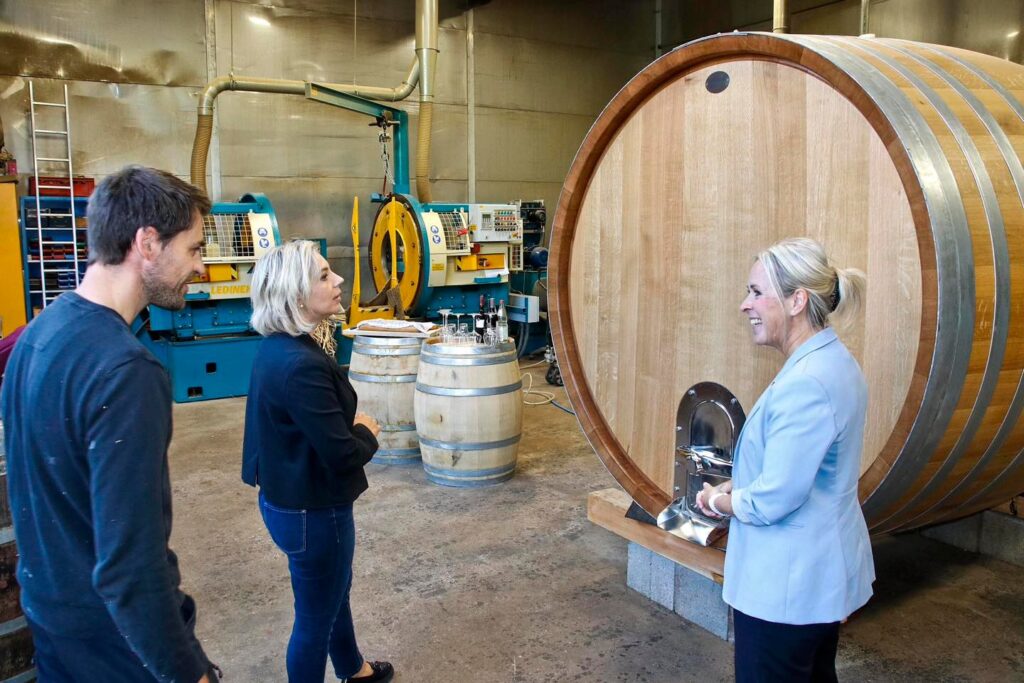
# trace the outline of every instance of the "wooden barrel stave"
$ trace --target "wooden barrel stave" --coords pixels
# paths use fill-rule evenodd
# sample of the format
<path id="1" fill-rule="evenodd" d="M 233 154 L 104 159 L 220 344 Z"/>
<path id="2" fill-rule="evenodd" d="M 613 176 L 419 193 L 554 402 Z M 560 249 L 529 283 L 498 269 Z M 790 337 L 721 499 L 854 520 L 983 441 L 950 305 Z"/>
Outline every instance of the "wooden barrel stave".
<path id="1" fill-rule="evenodd" d="M 709 254 L 727 249 L 735 230 L 702 231 L 703 220 L 724 226 L 745 221 L 741 249 L 754 250 L 783 236 L 778 226 L 787 222 L 822 240 L 841 263 L 869 267 L 868 328 L 877 330 L 887 317 L 900 321 L 897 339 L 885 349 L 871 335 L 843 337 L 865 367 L 872 393 L 868 423 L 884 425 L 867 434 L 860 492 L 874 530 L 907 528 L 989 507 L 1021 485 L 1020 395 L 1024 320 L 1009 309 L 1020 293 L 1022 227 L 1016 139 L 1020 139 L 1022 114 L 1010 93 L 1021 81 L 1021 67 L 967 52 L 899 41 L 737 34 L 697 41 L 656 62 L 623 88 L 594 125 L 572 167 L 559 201 L 552 239 L 551 307 L 556 348 L 582 427 L 613 475 L 649 511 L 667 502 L 671 473 L 658 445 L 668 437 L 653 434 L 666 420 L 656 410 L 640 415 L 628 407 L 644 383 L 654 383 L 653 403 L 667 402 L 694 370 L 680 354 L 660 353 L 657 372 L 627 343 L 605 340 L 593 332 L 613 317 L 630 323 L 608 326 L 609 336 L 651 320 L 642 343 L 661 350 L 679 346 L 674 335 L 725 335 L 730 323 L 658 318 L 659 306 L 696 295 L 715 308 L 731 309 L 737 302 L 686 280 L 664 266 L 680 256 L 679 245 L 658 243 L 658 262 L 649 263 L 652 239 L 635 226 L 673 225 L 686 248 Z M 704 163 L 678 120 L 690 121 L 728 159 L 731 153 L 712 99 L 687 96 L 714 68 L 726 68 L 739 83 L 749 71 L 762 80 L 733 98 L 733 106 L 755 122 L 772 115 L 771 104 L 806 108 L 808 121 L 834 123 L 853 113 L 861 120 L 831 127 L 858 142 L 832 141 L 824 123 L 795 136 L 785 125 L 766 124 L 765 139 L 744 138 L 784 182 L 759 177 L 750 164 Z M 747 406 L 779 367 L 753 350 L 733 359 L 738 394 Z M 767 225 L 753 225 L 742 193 L 727 195 L 737 206 L 714 207 L 715 194 L 694 192 L 694 181 L 722 190 L 747 184 L 767 206 Z M 857 246 L 827 230 L 828 216 L 853 216 L 847 231 L 870 235 Z M 700 380 L 730 375 L 713 349 L 704 349 Z M 745 281 L 732 253 L 715 259 L 716 277 Z M 654 139 L 672 154 L 688 156 L 689 166 L 667 164 L 652 149 Z M 830 149 L 843 163 L 808 161 L 807 149 Z M 899 233 L 889 246 L 869 232 L 879 222 Z M 765 62 L 815 76 L 798 83 Z M 850 177 L 871 190 L 863 196 L 840 187 Z M 875 292 L 880 281 L 903 292 L 903 299 Z M 781 160 L 777 152 L 788 134 L 795 153 Z M 882 245 L 896 253 L 884 267 L 880 263 Z M 888 280 L 874 276 L 892 266 L 900 275 Z M 848 108 L 829 101 L 828 91 L 840 93 Z M 668 180 L 660 183 L 645 171 L 653 166 Z M 893 195 L 894 201 L 874 201 L 879 193 Z M 743 372 L 755 380 L 745 387 Z M 742 179 L 730 184 L 728 172 Z M 623 378 L 633 370 L 636 383 Z"/>
<path id="2" fill-rule="evenodd" d="M 943 68 L 937 53 L 924 46 L 903 43 L 880 49 L 910 60 L 927 87 L 943 97 L 964 130 L 957 143 L 971 154 L 970 168 L 984 197 L 980 207 L 972 206 L 976 198 L 964 190 L 966 182 L 958 178 L 965 204 L 976 212 L 979 208 L 984 212 L 990 234 L 990 240 L 972 233 L 975 243 L 975 279 L 978 284 L 977 318 L 986 317 L 976 326 L 974 352 L 968 370 L 968 380 L 961 398 L 961 407 L 966 408 L 969 400 L 974 399 L 967 428 L 952 422 L 943 443 L 922 471 L 922 477 L 905 493 L 903 505 L 890 510 L 889 517 L 899 514 L 904 524 L 916 522 L 941 501 L 952 499 L 971 472 L 983 476 L 989 461 L 999 468 L 999 459 L 988 457 L 999 454 L 999 443 L 994 443 L 1019 387 L 1021 372 L 1006 361 L 1005 349 L 1020 342 L 1022 335 L 1021 316 L 1010 317 L 1011 286 L 1010 265 L 1015 258 L 1020 262 L 1020 250 L 1011 250 L 1013 240 L 1008 238 L 1007 229 L 1024 225 L 1021 219 L 1021 181 L 1020 162 L 998 121 L 967 86 Z M 977 353 L 981 345 L 990 343 L 988 353 Z M 1020 235 L 1020 229 L 1009 231 L 1011 235 Z M 987 257 L 994 252 L 998 263 Z M 976 265 L 985 258 L 985 267 Z"/>
<path id="3" fill-rule="evenodd" d="M 522 428 L 522 385 L 514 346 L 502 343 L 496 350 L 481 346 L 462 346 L 425 343 L 418 374 L 414 403 L 416 423 L 424 469 L 430 481 L 446 486 L 469 487 L 491 486 L 511 478 L 514 474 Z"/>
<path id="4" fill-rule="evenodd" d="M 953 173 L 965 211 L 972 246 L 970 264 L 973 268 L 975 289 L 974 332 L 965 381 L 955 409 L 931 458 L 924 463 L 916 480 L 904 488 L 900 500 L 878 516 L 881 524 L 930 491 L 941 487 L 951 469 L 964 460 L 964 452 L 971 443 L 986 442 L 986 432 L 979 429 L 987 409 L 1006 410 L 991 404 L 1000 373 L 1007 336 L 1009 282 L 1006 277 L 1008 262 L 1002 213 L 992 178 L 1006 175 L 1005 166 L 1001 169 L 996 166 L 997 158 L 983 156 L 975 142 L 975 137 L 988 134 L 965 100 L 922 63 L 913 59 L 913 53 L 902 52 L 863 41 L 856 43 L 840 41 L 851 46 L 880 73 L 900 85 L 908 99 L 916 104 L 938 140 Z M 992 253 L 1001 258 L 998 277 Z M 973 120 L 979 125 L 967 126 Z"/>
<path id="5" fill-rule="evenodd" d="M 415 425 L 414 408 L 415 380 L 418 368 L 421 339 L 415 338 L 404 338 L 357 336 L 354 341 L 349 373 L 349 378 L 359 397 L 359 409 L 375 418 L 382 428 L 378 438 L 379 449 L 372 460 L 377 463 L 403 466 L 420 465 L 421 459 Z"/>

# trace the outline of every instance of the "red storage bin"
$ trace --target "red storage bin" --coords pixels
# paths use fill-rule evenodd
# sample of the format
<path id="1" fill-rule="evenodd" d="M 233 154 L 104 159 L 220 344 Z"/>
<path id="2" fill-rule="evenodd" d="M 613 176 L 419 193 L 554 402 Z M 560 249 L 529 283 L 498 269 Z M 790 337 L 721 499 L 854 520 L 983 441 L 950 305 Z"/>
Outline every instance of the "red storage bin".
<path id="1" fill-rule="evenodd" d="M 39 176 L 40 196 L 69 196 L 68 186 L 68 177 L 52 176 Z M 92 177 L 75 176 L 73 181 L 74 197 L 88 197 L 95 188 L 95 181 Z M 36 188 L 35 175 L 29 177 L 29 195 L 36 195 Z"/>

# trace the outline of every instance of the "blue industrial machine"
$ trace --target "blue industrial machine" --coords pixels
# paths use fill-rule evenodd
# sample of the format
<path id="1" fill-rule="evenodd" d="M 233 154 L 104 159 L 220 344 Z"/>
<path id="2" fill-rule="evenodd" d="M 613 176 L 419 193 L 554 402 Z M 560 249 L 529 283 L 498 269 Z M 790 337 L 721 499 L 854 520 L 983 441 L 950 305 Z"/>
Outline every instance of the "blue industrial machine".
<path id="1" fill-rule="evenodd" d="M 510 275 L 524 271 L 524 224 L 518 204 L 419 203 L 409 192 L 408 115 L 403 111 L 314 83 L 307 83 L 305 98 L 374 117 L 385 159 L 391 142 L 392 194 L 371 197 L 380 203 L 370 241 L 369 260 L 376 289 L 383 293 L 390 283 L 392 262 L 398 266 L 397 287 L 407 316 L 438 320 L 442 308 L 467 314 L 479 311 L 480 297 L 505 301 L 511 321 L 539 322 L 537 296 L 510 295 Z M 261 338 L 250 329 L 249 283 L 254 264 L 265 251 L 281 242 L 276 216 L 267 198 L 251 193 L 234 203 L 216 203 L 206 222 L 203 260 L 209 270 L 203 281 L 190 283 L 186 306 L 181 312 L 150 307 L 148 322 L 139 329 L 139 335 L 170 372 L 175 402 L 186 402 L 247 394 L 252 363 Z M 344 364 L 351 347 L 343 340 L 337 355 Z M 397 258 L 392 259 L 390 228 L 395 226 Z"/>
<path id="2" fill-rule="evenodd" d="M 546 222 L 546 211 L 543 199 L 529 201 L 516 201 L 523 224 L 523 269 L 512 275 L 510 282 L 512 292 L 510 310 L 517 314 L 512 319 L 520 323 L 513 331 L 516 337 L 520 356 L 527 355 L 551 346 L 549 327 L 547 321 L 547 274 L 548 250 L 543 245 Z M 531 309 L 537 307 L 536 313 Z"/>
<path id="3" fill-rule="evenodd" d="M 510 300 L 509 276 L 523 269 L 523 222 L 517 204 L 421 203 L 409 193 L 408 119 L 405 112 L 317 84 L 308 84 L 306 98 L 373 116 L 381 129 L 380 138 L 382 146 L 393 136 L 393 193 L 386 195 L 375 194 L 371 199 L 381 205 L 375 218 L 369 246 L 370 269 L 377 291 L 382 292 L 389 287 L 393 262 L 398 270 L 397 285 L 404 311 L 408 316 L 437 320 L 442 309 L 466 313 L 479 312 L 480 297 L 505 301 L 512 320 L 528 316 L 528 310 L 533 312 L 532 323 L 537 321 L 538 302 L 520 312 Z M 392 259 L 390 231 L 395 225 L 397 257 Z"/>
<path id="4" fill-rule="evenodd" d="M 252 365 L 261 337 L 251 330 L 250 280 L 255 262 L 269 249 L 281 241 L 276 215 L 268 199 L 261 194 L 246 194 L 238 202 L 214 204 L 211 213 L 205 217 L 203 259 L 207 273 L 189 284 L 185 307 L 177 312 L 150 305 L 148 323 L 141 325 L 138 333 L 143 342 L 161 361 L 171 375 L 173 399 L 179 403 L 247 394 Z"/>
<path id="5" fill-rule="evenodd" d="M 390 226 L 394 223 L 398 239 L 398 285 L 404 310 L 411 316 L 437 320 L 444 309 L 462 313 L 478 313 L 481 297 L 509 302 L 509 274 L 522 270 L 522 224 L 518 208 L 513 204 L 420 203 L 410 196 L 395 194 L 396 202 L 385 201 L 378 212 L 369 245 L 370 266 L 375 285 L 380 292 L 388 286 L 392 261 L 389 236 Z M 398 214 L 394 221 L 391 216 L 392 206 Z"/>

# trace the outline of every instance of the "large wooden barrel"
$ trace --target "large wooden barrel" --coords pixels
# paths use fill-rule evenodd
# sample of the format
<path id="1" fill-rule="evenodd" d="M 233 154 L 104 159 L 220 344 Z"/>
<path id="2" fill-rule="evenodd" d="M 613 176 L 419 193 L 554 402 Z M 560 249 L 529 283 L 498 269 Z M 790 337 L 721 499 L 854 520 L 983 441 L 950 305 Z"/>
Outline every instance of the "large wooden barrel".
<path id="1" fill-rule="evenodd" d="M 676 406 L 687 386 L 711 380 L 732 389 L 748 411 L 785 361 L 775 350 L 753 347 L 745 318 L 737 310 L 757 251 L 787 236 L 808 235 L 821 241 L 838 264 L 861 268 L 868 274 L 867 310 L 843 339 L 861 363 L 870 389 L 859 496 L 874 532 L 908 529 L 990 508 L 1024 489 L 1024 246 L 1024 66 L 955 48 L 886 39 L 747 33 L 732 33 L 691 42 L 663 56 L 631 80 L 606 107 L 585 139 L 566 179 L 553 225 L 549 310 L 561 372 L 583 429 L 614 477 L 647 511 L 656 512 L 670 501 Z"/>
<path id="2" fill-rule="evenodd" d="M 6 455 L 3 425 L 0 421 L 0 683 L 20 683 L 36 680 L 36 671 L 33 665 L 34 648 L 31 634 L 20 606 L 20 591 L 16 576 L 17 553 L 7 491 L 7 478 Z"/>
<path id="3" fill-rule="evenodd" d="M 513 477 L 522 430 L 523 408 L 522 383 L 514 344 L 507 342 L 495 346 L 442 344 L 430 341 L 423 344 L 415 394 L 415 416 L 424 469 L 429 480 L 438 484 L 459 487 L 477 487 L 497 484 Z"/>
<path id="4" fill-rule="evenodd" d="M 359 398 L 359 410 L 373 416 L 382 427 L 378 439 L 379 448 L 372 460 L 378 464 L 419 465 L 420 459 L 413 405 L 416 376 L 418 370 L 421 338 L 398 338 L 357 335 L 353 343 L 348 376 Z"/>

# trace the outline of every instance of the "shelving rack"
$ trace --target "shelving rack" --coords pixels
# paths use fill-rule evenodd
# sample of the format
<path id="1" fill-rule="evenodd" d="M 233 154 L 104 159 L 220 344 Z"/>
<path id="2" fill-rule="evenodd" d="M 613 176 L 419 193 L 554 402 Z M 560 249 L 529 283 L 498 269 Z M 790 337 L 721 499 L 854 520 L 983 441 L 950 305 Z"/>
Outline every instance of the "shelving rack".
<path id="1" fill-rule="evenodd" d="M 71 121 L 67 83 L 63 85 L 63 102 L 37 100 L 34 84 L 31 80 L 29 86 L 33 164 L 34 194 L 21 200 L 22 253 L 25 270 L 26 315 L 30 319 L 49 304 L 62 292 L 72 290 L 79 284 L 87 263 L 86 212 L 87 198 L 76 196 L 71 141 Z M 41 164 L 51 169 L 41 175 Z"/>

